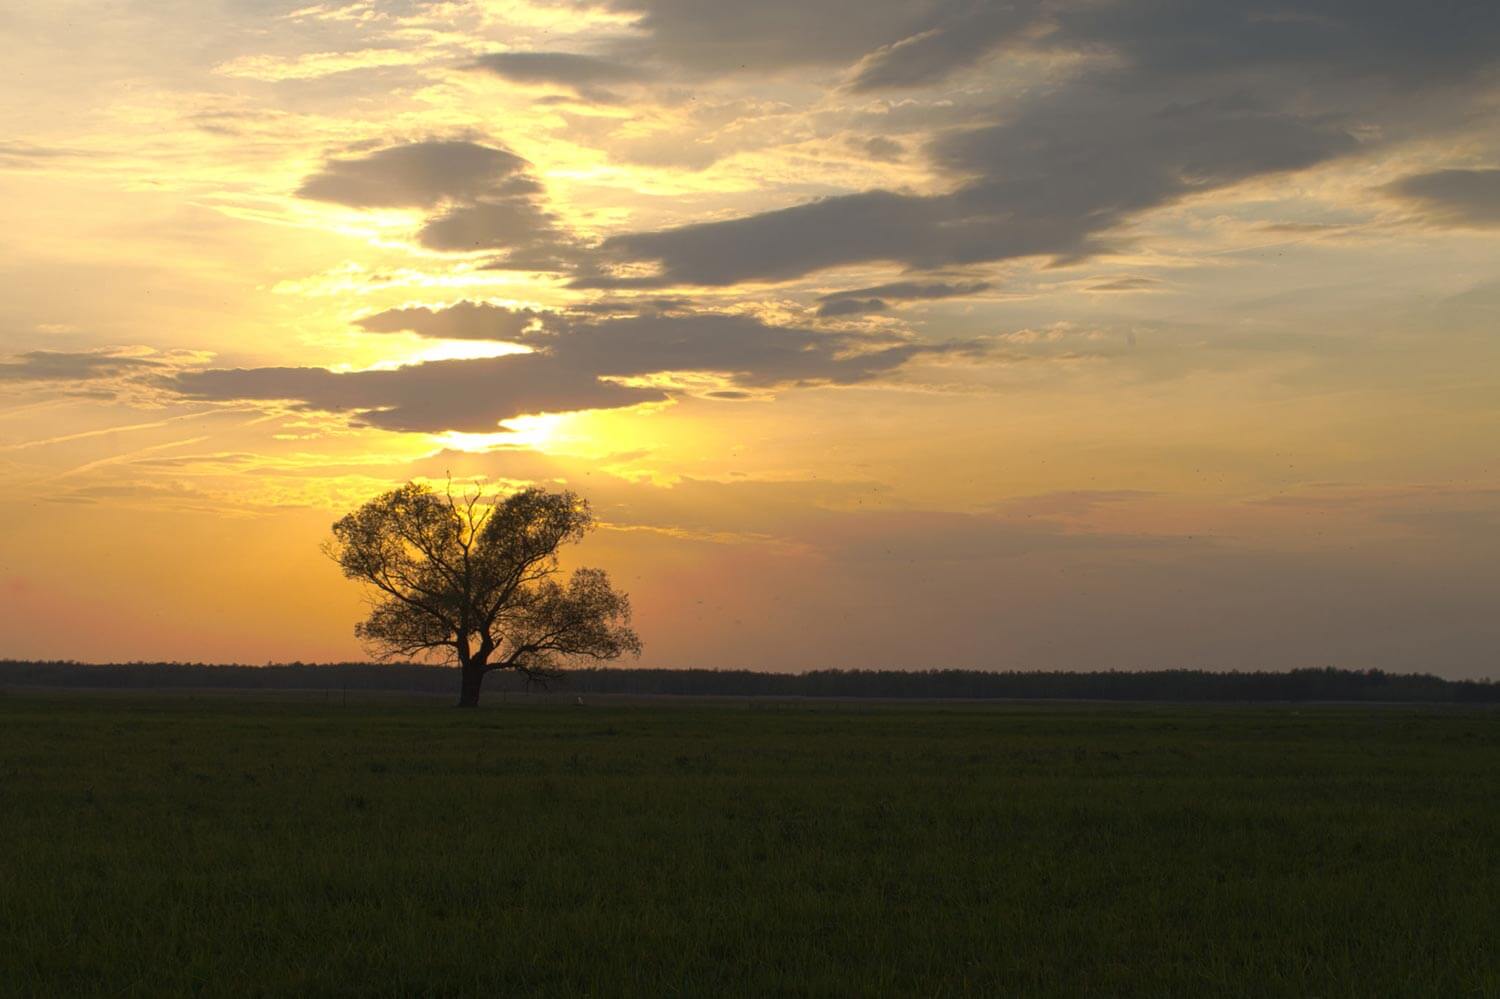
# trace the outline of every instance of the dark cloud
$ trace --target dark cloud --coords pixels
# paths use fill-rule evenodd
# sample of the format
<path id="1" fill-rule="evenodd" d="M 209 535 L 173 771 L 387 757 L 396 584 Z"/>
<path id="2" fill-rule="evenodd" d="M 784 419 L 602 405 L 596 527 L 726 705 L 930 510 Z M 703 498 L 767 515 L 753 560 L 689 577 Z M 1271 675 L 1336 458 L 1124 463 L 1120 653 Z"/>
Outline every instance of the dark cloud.
<path id="1" fill-rule="evenodd" d="M 710 3 L 698 0 L 615 0 L 609 5 L 616 10 L 637 15 L 636 35 L 615 45 L 619 56 L 631 60 L 645 59 L 668 64 L 686 72 L 715 76 L 772 72 L 795 67 L 848 65 L 866 54 L 932 27 L 938 12 L 947 6 L 945 0 L 774 0 Z"/>
<path id="2" fill-rule="evenodd" d="M 1156 279 L 1143 277 L 1124 277 L 1098 283 L 1087 287 L 1085 291 L 1100 293 L 1113 293 L 1149 291 L 1159 288 L 1162 282 Z"/>
<path id="3" fill-rule="evenodd" d="M 1350 223 L 1288 222 L 1286 223 L 1270 223 L 1262 224 L 1256 227 L 1258 231 L 1287 235 L 1312 235 L 1332 233 L 1350 229 Z"/>
<path id="4" fill-rule="evenodd" d="M 498 53 L 480 58 L 480 66 L 511 78 L 588 88 L 642 77 L 650 67 L 757 69 L 859 63 L 852 85 L 861 90 L 925 85 L 1005 44 L 1040 58 L 1062 55 L 1080 67 L 1071 79 L 1024 95 L 992 123 L 950 130 L 927 149 L 935 165 L 953 178 L 948 193 L 921 195 L 876 189 L 744 217 L 612 237 L 594 254 L 562 226 L 513 154 L 468 142 L 424 142 L 330 162 L 301 193 L 358 205 L 397 204 L 444 208 L 419 233 L 424 247 L 451 252 L 502 251 L 493 268 L 573 272 L 575 287 L 620 289 L 783 281 L 844 265 L 886 263 L 921 270 L 1030 257 L 1072 262 L 1111 249 L 1113 233 L 1142 214 L 1182 199 L 1265 176 L 1305 169 L 1422 128 L 1413 116 L 1388 129 L 1395 107 L 1494 65 L 1500 46 L 1500 4 L 1457 1 L 1437 11 L 1395 0 L 1311 0 L 1299 5 L 1223 0 L 1064 3 L 890 0 L 703 5 L 692 0 L 616 0 L 615 9 L 636 14 L 638 34 L 615 44 L 609 57 L 557 52 Z M 862 141 L 873 157 L 897 153 L 882 136 Z"/>
<path id="5" fill-rule="evenodd" d="M 534 84 L 552 84 L 565 87 L 582 96 L 593 100 L 613 102 L 616 98 L 606 88 L 610 85 L 634 82 L 644 77 L 642 71 L 637 67 L 599 57 L 559 52 L 505 52 L 482 55 L 475 62 L 474 66 L 515 82 Z"/>
<path id="6" fill-rule="evenodd" d="M 839 297 L 823 302 L 818 308 L 817 315 L 824 318 L 887 311 L 890 307 L 888 302 L 873 298 L 867 299 Z"/>
<path id="7" fill-rule="evenodd" d="M 817 313 L 821 318 L 884 311 L 890 308 L 889 300 L 932 300 L 971 295 L 989 288 L 991 284 L 985 281 L 974 281 L 958 283 L 903 281 L 832 293 L 820 297 L 820 306 Z"/>
<path id="8" fill-rule="evenodd" d="M 900 143 L 884 136 L 876 136 L 863 139 L 853 139 L 849 142 L 854 148 L 873 159 L 883 161 L 891 161 L 898 160 L 905 155 L 907 149 Z"/>
<path id="9" fill-rule="evenodd" d="M 957 70 L 971 65 L 1032 25 L 1041 6 L 1035 2 L 989 2 L 983 0 L 942 4 L 931 23 L 923 29 L 869 54 L 860 64 L 851 85 L 856 92 L 922 86 L 942 81 Z"/>
<path id="10" fill-rule="evenodd" d="M 921 196 L 878 191 L 836 197 L 758 215 L 610 238 L 602 248 L 607 257 L 657 263 L 659 275 L 622 281 L 595 274 L 578 278 L 578 287 L 711 285 L 794 279 L 822 269 L 860 263 L 890 262 L 921 270 L 1035 256 L 1077 260 L 1107 247 L 1102 235 L 1142 211 L 1260 175 L 1306 167 L 1355 150 L 1356 140 L 1333 120 L 1273 112 L 1234 100 L 1160 105 L 1149 99 L 1108 102 L 1086 88 L 1072 90 L 1070 103 L 1055 99 L 1003 125 L 952 133 L 934 148 L 936 159 L 955 173 L 977 178 L 948 195 Z"/>
<path id="11" fill-rule="evenodd" d="M 663 271 L 658 277 L 586 275 L 574 280 L 575 288 L 657 287 L 678 284 L 719 286 L 751 281 L 791 280 L 816 270 L 862 261 L 929 255 L 925 246 L 911 243 L 931 243 L 941 222 L 934 215 L 941 200 L 875 191 L 825 199 L 817 202 L 741 218 L 688 225 L 674 229 L 613 237 L 603 243 L 604 254 L 626 261 L 655 261 Z"/>
<path id="12" fill-rule="evenodd" d="M 502 255 L 485 264 L 485 269 L 557 272 L 573 270 L 586 253 L 584 246 L 543 203 L 530 187 L 522 187 L 511 193 L 500 193 L 477 202 L 456 204 L 426 222 L 418 234 L 418 241 L 427 248 L 447 252 L 502 251 Z"/>
<path id="13" fill-rule="evenodd" d="M 1165 81 L 1179 82 L 1235 76 L 1245 85 L 1312 84 L 1325 87 L 1348 82 L 1430 88 L 1470 77 L 1476 71 L 1495 64 L 1500 46 L 1500 6 L 1485 0 L 1451 0 L 1437 4 L 1418 4 L 1403 0 L 1299 0 L 1295 3 L 1254 0 L 1157 0 L 1145 3 L 1073 3 L 1054 8 L 1042 46 L 1055 50 L 1108 52 L 1122 65 L 1116 77 L 1133 85 Z"/>
<path id="14" fill-rule="evenodd" d="M 285 401 L 306 409 L 355 414 L 357 424 L 393 431 L 424 432 L 458 431 L 493 432 L 501 421 L 526 414 L 624 407 L 666 399 L 660 390 L 627 387 L 607 382 L 539 353 L 472 360 L 439 361 L 388 370 L 336 372 L 320 368 L 279 367 L 248 369 L 216 369 L 178 374 L 170 383 L 184 397 L 208 401 Z"/>
<path id="15" fill-rule="evenodd" d="M 589 314 L 610 315 L 689 311 L 692 305 L 692 300 L 682 297 L 639 297 L 624 299 L 604 299 L 588 303 L 582 303 L 570 307 L 570 311 Z"/>
<path id="16" fill-rule="evenodd" d="M 39 350 L 17 355 L 14 360 L 0 363 L 0 382 L 74 382 L 116 378 L 120 376 L 151 372 L 163 367 L 162 362 L 140 357 L 122 356 L 105 352 L 70 352 Z"/>
<path id="17" fill-rule="evenodd" d="M 573 268 L 583 251 L 578 241 L 545 206 L 543 186 L 526 172 L 530 164 L 504 149 L 461 140 L 430 140 L 382 149 L 361 157 L 330 160 L 321 172 L 307 179 L 297 192 L 301 196 L 359 207 L 398 207 L 441 208 L 440 212 L 427 219 L 416 236 L 421 246 L 446 252 L 503 251 L 489 266 L 495 269 L 559 271 Z"/>
<path id="18" fill-rule="evenodd" d="M 1100 56 L 1128 72 L 1131 82 L 1262 72 L 1310 72 L 1322 83 L 1344 79 L 1397 81 L 1422 85 L 1467 77 L 1494 62 L 1500 29 L 1500 7 L 1486 0 L 1455 0 L 1431 6 L 1403 0 L 1101 0 L 821 0 L 762 0 L 756 3 L 703 3 L 698 0 L 613 0 L 613 9 L 637 15 L 637 34 L 616 44 L 616 53 L 631 60 L 648 59 L 696 73 L 722 76 L 809 66 L 854 67 L 851 87 L 860 92 L 932 85 L 1006 47 L 1045 55 Z"/>
<path id="19" fill-rule="evenodd" d="M 596 318 L 585 309 L 564 313 L 509 309 L 486 303 L 461 302 L 441 309 L 422 307 L 389 310 L 357 321 L 362 328 L 378 332 L 406 331 L 433 337 L 504 340 L 526 346 L 570 368 L 593 376 L 621 378 L 673 372 L 718 373 L 743 386 L 759 387 L 800 383 L 846 383 L 866 380 L 890 370 L 921 354 L 971 352 L 979 348 L 969 341 L 932 345 L 884 334 L 836 333 L 767 323 L 750 316 L 682 311 L 682 300 L 662 300 L 667 309 L 655 309 L 650 299 L 644 301 L 649 311 Z"/>
<path id="20" fill-rule="evenodd" d="M 553 245 L 563 236 L 555 217 L 548 212 L 527 192 L 514 196 L 457 205 L 426 222 L 419 234 L 419 241 L 428 248 L 447 251 L 465 251 L 495 249 L 524 249 Z"/>
<path id="21" fill-rule="evenodd" d="M 1408 176 L 1388 186 L 1388 192 L 1422 209 L 1434 221 L 1461 227 L 1487 227 L 1500 226 L 1500 169 L 1448 169 Z"/>
<path id="22" fill-rule="evenodd" d="M 887 336 L 835 333 L 767 324 L 752 317 L 720 314 L 654 314 L 596 319 L 552 313 L 538 314 L 540 322 L 518 330 L 516 324 L 533 316 L 472 302 L 444 310 L 421 308 L 393 310 L 360 321 L 369 329 L 410 331 L 435 336 L 488 336 L 497 323 L 512 330 L 504 337 L 534 351 L 486 359 L 440 361 L 389 370 L 343 372 L 301 367 L 205 370 L 175 374 L 165 384 L 187 398 L 212 401 L 287 401 L 301 408 L 355 414 L 359 424 L 401 431 L 493 431 L 498 422 L 518 415 L 630 406 L 668 398 L 662 390 L 624 386 L 609 380 L 669 373 L 712 373 L 733 382 L 736 393 L 722 398 L 744 398 L 743 389 L 790 385 L 853 384 L 877 378 L 922 355 L 975 354 L 983 348 L 972 341 L 929 344 Z"/>
<path id="23" fill-rule="evenodd" d="M 424 337 L 454 339 L 513 341 L 540 315 L 531 309 L 512 309 L 491 304 L 464 301 L 443 308 L 415 307 L 391 309 L 357 320 L 356 324 L 366 331 L 381 333 L 410 332 Z"/>
<path id="24" fill-rule="evenodd" d="M 681 315 L 651 315 L 582 322 L 565 320 L 522 336 L 518 342 L 545 351 L 570 366 L 608 376 L 626 377 L 666 372 L 709 372 L 729 376 L 740 388 L 792 384 L 851 383 L 869 380 L 894 369 L 919 355 L 972 352 L 979 348 L 970 341 L 931 345 L 887 336 L 835 333 L 768 324 L 749 316 L 706 313 Z"/>
<path id="25" fill-rule="evenodd" d="M 297 192 L 298 196 L 363 208 L 386 207 L 409 207 L 430 208 L 449 200 L 472 200 L 484 196 L 526 168 L 526 162 L 508 151 L 467 141 L 430 140 L 385 148 L 363 156 L 328 160 L 321 171 L 306 179 Z"/>
<path id="26" fill-rule="evenodd" d="M 639 78 L 642 74 L 637 68 L 598 57 L 558 52 L 507 52 L 482 55 L 476 61 L 476 65 L 508 79 L 526 82 L 546 82 L 573 85 L 623 82 Z"/>
<path id="27" fill-rule="evenodd" d="M 784 281 L 845 264 L 891 263 L 917 270 L 1029 257 L 1071 262 L 1108 250 L 1113 233 L 1145 212 L 1197 195 L 1275 174 L 1297 171 L 1439 128 L 1430 108 L 1473 106 L 1478 91 L 1460 86 L 1500 64 L 1500 4 L 1467 0 L 1434 7 L 1397 0 L 1312 0 L 1294 5 L 1234 0 L 1156 0 L 1142 3 L 1105 1 L 1041 5 L 955 2 L 911 7 L 906 32 L 866 51 L 853 83 L 858 89 L 923 85 L 1007 43 L 1039 57 L 1065 56 L 1079 68 L 1071 79 L 1024 94 L 987 124 L 947 132 L 928 149 L 934 163 L 953 179 L 949 193 L 923 195 L 873 190 L 738 218 L 613 237 L 605 242 L 599 270 L 578 275 L 579 287 L 659 287 Z M 610 264 L 656 265 L 656 274 L 611 274 Z M 651 3 L 645 25 L 660 32 L 666 6 Z M 726 28 L 727 19 L 710 16 L 690 29 L 699 33 Z M 877 32 L 889 31 L 898 19 L 876 15 Z"/>
<path id="28" fill-rule="evenodd" d="M 967 281 L 954 283 L 937 281 L 902 281 L 837 292 L 821 296 L 819 300 L 826 302 L 849 298 L 872 298 L 907 300 L 932 300 L 973 295 L 993 287 L 990 281 Z"/>

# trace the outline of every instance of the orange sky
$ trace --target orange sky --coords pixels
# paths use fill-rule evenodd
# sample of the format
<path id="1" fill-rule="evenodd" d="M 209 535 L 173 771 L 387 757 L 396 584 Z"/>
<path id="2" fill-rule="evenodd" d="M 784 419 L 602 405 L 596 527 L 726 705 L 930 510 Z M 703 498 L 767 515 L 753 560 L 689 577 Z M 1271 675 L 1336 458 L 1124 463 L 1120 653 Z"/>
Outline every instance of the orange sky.
<path id="1" fill-rule="evenodd" d="M 1331 665 L 1492 676 L 1500 585 L 1500 367 L 1500 10 L 1475 1 L 1433 13 L 1403 2 L 1045 3 L 414 0 L 65 3 L 0 14 L 13 83 L 0 98 L 0 355 L 0 656 L 91 659 L 306 660 L 358 658 L 359 595 L 317 551 L 330 523 L 353 505 L 410 477 L 567 485 L 592 499 L 602 525 L 577 558 L 608 567 L 633 598 L 647 665 L 751 667 L 1268 668 Z"/>

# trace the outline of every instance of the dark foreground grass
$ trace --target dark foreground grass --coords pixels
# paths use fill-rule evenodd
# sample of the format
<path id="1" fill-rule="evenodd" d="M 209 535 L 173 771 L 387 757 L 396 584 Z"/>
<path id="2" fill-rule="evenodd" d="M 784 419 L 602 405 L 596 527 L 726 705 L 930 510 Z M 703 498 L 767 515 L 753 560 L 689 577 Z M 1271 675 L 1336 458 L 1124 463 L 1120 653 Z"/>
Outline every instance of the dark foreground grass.
<path id="1" fill-rule="evenodd" d="M 492 704 L 473 714 L 416 703 L 328 705 L 300 700 L 13 694 L 0 697 L 0 991 L 10 994 L 557 995 L 1500 995 L 1500 715 L 1480 709 L 1039 707 Z"/>

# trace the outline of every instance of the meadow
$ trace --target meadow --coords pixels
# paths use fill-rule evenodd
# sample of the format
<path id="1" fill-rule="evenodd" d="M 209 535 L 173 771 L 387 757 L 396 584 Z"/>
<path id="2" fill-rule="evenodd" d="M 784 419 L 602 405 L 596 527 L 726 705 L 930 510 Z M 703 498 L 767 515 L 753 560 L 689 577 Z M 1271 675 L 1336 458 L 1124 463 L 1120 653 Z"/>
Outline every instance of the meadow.
<path id="1" fill-rule="evenodd" d="M 712 702 L 496 699 L 469 713 L 415 697 L 17 692 L 0 694 L 0 995 L 504 995 L 508 996 L 1025 995 L 1500 996 L 1500 712 L 1484 708 Z"/>

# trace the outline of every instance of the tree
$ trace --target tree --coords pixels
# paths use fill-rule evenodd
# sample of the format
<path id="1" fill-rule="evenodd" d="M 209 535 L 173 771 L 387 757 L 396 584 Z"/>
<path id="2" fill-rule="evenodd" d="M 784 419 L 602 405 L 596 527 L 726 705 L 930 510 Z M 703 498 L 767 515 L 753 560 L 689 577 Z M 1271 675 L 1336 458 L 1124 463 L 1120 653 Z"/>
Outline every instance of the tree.
<path id="1" fill-rule="evenodd" d="M 564 662 L 576 659 L 608 660 L 640 652 L 641 642 L 629 626 L 630 610 L 627 596 L 614 590 L 603 570 L 579 568 L 564 582 L 559 582 L 558 548 L 579 541 L 594 524 L 587 502 L 573 493 L 530 488 L 505 497 L 486 497 L 480 489 L 456 498 L 450 487 L 443 495 L 422 484 L 410 483 L 373 499 L 337 522 L 324 549 L 348 577 L 370 586 L 371 613 L 354 631 L 377 659 L 418 658 L 458 664 L 461 670 L 460 707 L 476 707 L 485 674 L 495 670 L 514 670 L 535 681 L 554 677 Z"/>

